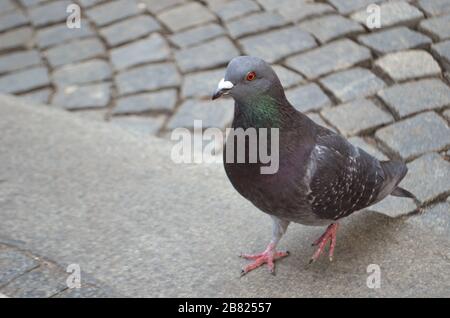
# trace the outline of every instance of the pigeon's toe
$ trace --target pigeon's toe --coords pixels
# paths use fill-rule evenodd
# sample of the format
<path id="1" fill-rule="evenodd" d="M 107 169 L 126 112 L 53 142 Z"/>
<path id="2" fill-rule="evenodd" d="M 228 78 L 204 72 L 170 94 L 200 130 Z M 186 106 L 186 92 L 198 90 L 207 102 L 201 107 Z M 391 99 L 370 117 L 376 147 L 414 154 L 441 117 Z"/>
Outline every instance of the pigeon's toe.
<path id="1" fill-rule="evenodd" d="M 311 258 L 309 262 L 310 264 L 316 261 L 320 256 L 324 250 L 328 241 L 330 241 L 329 256 L 330 261 L 334 260 L 333 259 L 335 246 L 336 244 L 336 238 L 338 227 L 338 223 L 334 223 L 329 226 L 325 232 L 318 240 L 313 243 L 313 245 L 317 245 L 318 247 L 316 251 Z"/>
<path id="2" fill-rule="evenodd" d="M 271 249 L 268 249 L 262 253 L 258 254 L 240 254 L 241 257 L 249 260 L 253 260 L 253 262 L 246 266 L 244 268 L 241 272 L 241 276 L 242 276 L 266 263 L 271 274 L 275 274 L 275 261 L 279 259 L 283 258 L 289 255 L 289 252 L 276 251 Z"/>

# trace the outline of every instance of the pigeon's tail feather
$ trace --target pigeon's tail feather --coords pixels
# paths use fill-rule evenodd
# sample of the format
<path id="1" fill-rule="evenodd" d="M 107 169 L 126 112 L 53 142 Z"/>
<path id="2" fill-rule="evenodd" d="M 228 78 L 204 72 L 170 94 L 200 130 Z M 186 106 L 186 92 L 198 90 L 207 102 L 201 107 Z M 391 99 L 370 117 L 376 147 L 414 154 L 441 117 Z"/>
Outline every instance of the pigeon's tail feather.
<path id="1" fill-rule="evenodd" d="M 392 193 L 400 182 L 403 179 L 407 172 L 407 166 L 403 162 L 397 161 L 381 161 L 380 164 L 384 174 L 384 180 L 382 189 L 377 197 L 377 201 L 381 200 Z"/>
<path id="2" fill-rule="evenodd" d="M 398 186 L 391 192 L 392 197 L 393 196 L 402 197 L 413 198 L 411 199 L 416 199 L 415 195 L 410 192 L 407 190 Z"/>

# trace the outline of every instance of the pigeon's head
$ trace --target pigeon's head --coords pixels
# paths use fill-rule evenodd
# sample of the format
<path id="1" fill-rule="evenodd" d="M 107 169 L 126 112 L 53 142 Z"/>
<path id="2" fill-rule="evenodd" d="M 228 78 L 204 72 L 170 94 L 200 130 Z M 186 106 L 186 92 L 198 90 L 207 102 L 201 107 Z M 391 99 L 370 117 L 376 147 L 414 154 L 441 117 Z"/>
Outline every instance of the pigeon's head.
<path id="1" fill-rule="evenodd" d="M 215 99 L 227 94 L 231 95 L 237 102 L 245 104 L 248 101 L 256 97 L 266 94 L 282 91 L 280 81 L 270 65 L 260 58 L 249 56 L 240 56 L 231 60 L 228 65 L 226 70 L 225 77 L 220 81 L 212 99 Z"/>

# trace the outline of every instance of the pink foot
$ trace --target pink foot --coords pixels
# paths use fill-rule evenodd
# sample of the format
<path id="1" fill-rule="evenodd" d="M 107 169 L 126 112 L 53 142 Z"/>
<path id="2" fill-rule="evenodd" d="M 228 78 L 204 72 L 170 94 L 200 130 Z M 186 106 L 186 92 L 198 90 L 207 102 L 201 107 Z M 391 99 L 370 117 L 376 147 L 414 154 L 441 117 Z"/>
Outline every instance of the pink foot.
<path id="1" fill-rule="evenodd" d="M 274 261 L 289 255 L 289 251 L 283 252 L 279 252 L 275 250 L 275 246 L 271 242 L 268 246 L 264 252 L 259 254 L 241 254 L 240 257 L 255 261 L 245 267 L 241 272 L 241 276 L 242 276 L 255 269 L 266 263 L 268 266 L 270 273 L 275 274 L 275 268 Z"/>
<path id="2" fill-rule="evenodd" d="M 336 236 L 339 225 L 338 223 L 334 223 L 330 225 L 329 225 L 327 229 L 321 237 L 313 243 L 313 246 L 319 245 L 316 251 L 313 255 L 309 262 L 310 264 L 318 259 L 322 252 L 323 252 L 328 241 L 330 241 L 329 256 L 330 261 L 334 260 L 333 259 L 334 251 L 336 243 Z"/>

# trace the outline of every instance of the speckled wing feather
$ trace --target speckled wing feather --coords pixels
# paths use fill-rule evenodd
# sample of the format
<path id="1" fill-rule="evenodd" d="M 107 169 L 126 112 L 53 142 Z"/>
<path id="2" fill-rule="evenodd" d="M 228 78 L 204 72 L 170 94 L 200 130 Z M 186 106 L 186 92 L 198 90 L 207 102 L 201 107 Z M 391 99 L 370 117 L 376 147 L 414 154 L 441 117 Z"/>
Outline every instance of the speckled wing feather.
<path id="1" fill-rule="evenodd" d="M 319 218 L 324 219 L 336 220 L 373 204 L 390 194 L 407 171 L 401 172 L 405 164 L 393 162 L 381 162 L 361 149 L 352 145 L 340 136 L 324 129 L 319 132 L 307 169 L 306 181 L 309 185 L 308 197 L 312 210 Z M 394 168 L 389 171 L 385 168 Z"/>

